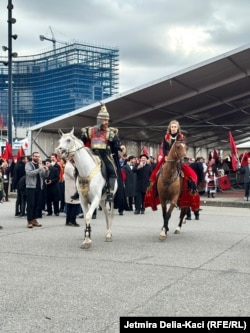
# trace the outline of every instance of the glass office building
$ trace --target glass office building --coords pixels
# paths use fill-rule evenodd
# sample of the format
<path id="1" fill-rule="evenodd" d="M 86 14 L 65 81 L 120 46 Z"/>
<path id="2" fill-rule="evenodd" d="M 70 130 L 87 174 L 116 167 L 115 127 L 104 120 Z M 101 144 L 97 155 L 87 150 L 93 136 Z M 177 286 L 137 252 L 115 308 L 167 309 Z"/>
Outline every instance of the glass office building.
<path id="1" fill-rule="evenodd" d="M 13 82 L 13 89 L 12 93 L 13 101 L 12 109 L 14 124 L 15 127 L 28 127 L 51 119 L 108 97 L 118 93 L 119 83 L 119 50 L 116 48 L 110 48 L 90 45 L 79 43 L 74 43 L 47 52 L 35 55 L 13 58 L 12 72 Z M 7 122 L 8 108 L 8 66 L 6 66 L 6 58 L 1 57 L 0 64 L 0 114 L 4 117 L 6 127 Z"/>

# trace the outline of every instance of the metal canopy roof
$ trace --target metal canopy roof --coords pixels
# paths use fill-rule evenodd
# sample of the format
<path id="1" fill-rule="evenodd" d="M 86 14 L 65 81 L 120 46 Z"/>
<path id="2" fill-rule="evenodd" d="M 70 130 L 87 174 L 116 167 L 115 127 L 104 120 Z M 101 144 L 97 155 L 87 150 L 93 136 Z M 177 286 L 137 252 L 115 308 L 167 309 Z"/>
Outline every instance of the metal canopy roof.
<path id="1" fill-rule="evenodd" d="M 110 125 L 119 128 L 119 135 L 122 140 L 128 140 L 150 142 L 159 144 L 163 138 L 169 121 L 176 119 L 180 122 L 182 130 L 186 134 L 188 146 L 201 147 L 209 149 L 222 149 L 229 148 L 229 133 L 231 129 L 236 145 L 250 140 L 250 44 L 237 49 L 214 58 L 132 90 L 114 96 L 102 101 L 107 107 L 111 119 Z M 46 132 L 56 132 L 59 128 L 66 132 L 74 128 L 77 135 L 83 126 L 93 126 L 96 122 L 96 117 L 100 107 L 99 102 L 33 127 L 30 130 L 35 130 L 39 128 Z"/>

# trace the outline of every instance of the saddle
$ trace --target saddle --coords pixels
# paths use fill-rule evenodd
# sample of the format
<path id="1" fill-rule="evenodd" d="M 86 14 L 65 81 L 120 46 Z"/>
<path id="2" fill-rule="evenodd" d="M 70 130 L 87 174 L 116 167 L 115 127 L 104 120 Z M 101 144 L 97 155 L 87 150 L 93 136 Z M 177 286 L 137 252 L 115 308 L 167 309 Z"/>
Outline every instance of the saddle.
<path id="1" fill-rule="evenodd" d="M 105 164 L 102 158 L 101 159 L 101 155 L 98 153 L 99 152 L 94 150 L 92 151 L 95 157 L 99 159 L 101 166 L 101 173 L 106 182 L 104 187 L 102 191 L 103 195 L 104 193 L 104 192 L 108 190 L 109 186 L 108 180 L 107 169 Z"/>

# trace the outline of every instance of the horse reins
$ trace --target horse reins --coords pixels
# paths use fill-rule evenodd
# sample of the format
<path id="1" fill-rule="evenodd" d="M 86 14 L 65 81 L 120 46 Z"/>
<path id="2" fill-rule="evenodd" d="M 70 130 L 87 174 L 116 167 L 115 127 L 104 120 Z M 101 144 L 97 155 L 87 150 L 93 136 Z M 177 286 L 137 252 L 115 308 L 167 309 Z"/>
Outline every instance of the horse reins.
<path id="1" fill-rule="evenodd" d="M 175 181 L 181 174 L 180 170 L 177 167 L 176 173 L 176 177 L 171 179 L 168 181 L 164 182 L 165 185 L 169 185 Z M 165 162 L 179 162 L 177 161 L 181 158 L 178 158 L 176 150 L 176 145 L 174 145 L 174 151 L 176 158 L 177 159 L 169 159 L 167 158 Z M 162 176 L 161 172 L 160 175 Z M 182 143 L 181 141 L 180 143 Z"/>
<path id="2" fill-rule="evenodd" d="M 73 153 L 73 154 L 83 148 L 85 148 L 85 147 L 83 144 L 82 146 L 74 150 L 70 151 L 70 150 L 69 148 L 67 152 L 69 156 L 71 154 Z M 75 147 L 75 144 L 74 145 Z"/>
<path id="3" fill-rule="evenodd" d="M 166 162 L 174 162 L 179 159 L 177 155 L 176 148 L 176 142 L 174 145 L 174 152 L 177 159 L 167 159 Z M 181 143 L 183 142 L 180 141 L 176 141 Z"/>

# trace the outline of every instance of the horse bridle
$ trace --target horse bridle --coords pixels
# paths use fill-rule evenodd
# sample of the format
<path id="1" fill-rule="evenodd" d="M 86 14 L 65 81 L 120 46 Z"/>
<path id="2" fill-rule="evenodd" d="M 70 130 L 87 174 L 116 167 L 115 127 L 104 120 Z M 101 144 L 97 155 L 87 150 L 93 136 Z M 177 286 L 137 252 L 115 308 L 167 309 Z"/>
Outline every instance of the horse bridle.
<path id="1" fill-rule="evenodd" d="M 70 156 L 74 157 L 74 153 L 75 153 L 83 148 L 85 149 L 85 150 L 89 155 L 92 159 L 96 165 L 97 168 L 100 167 L 101 162 L 99 157 L 95 155 L 91 154 L 89 148 L 87 147 L 82 143 L 82 146 L 81 146 L 74 150 L 70 150 L 74 147 L 75 147 L 75 143 L 73 143 L 68 149 L 64 149 L 62 152 L 62 153 L 66 153 L 67 157 Z M 76 137 L 75 140 L 78 140 Z M 73 137 L 72 139 L 74 139 Z"/>
<path id="2" fill-rule="evenodd" d="M 67 155 L 67 157 L 69 156 L 73 156 L 75 152 L 79 151 L 80 149 L 85 148 L 84 144 L 81 145 L 83 146 L 76 148 L 78 149 L 72 150 L 71 150 L 74 146 L 75 148 L 75 144 L 72 139 L 72 143 L 71 146 L 67 149 L 62 150 L 62 153 Z"/>
<path id="3" fill-rule="evenodd" d="M 176 174 L 176 176 L 164 182 L 165 185 L 167 186 L 174 182 L 181 174 L 181 170 L 177 167 Z M 176 158 L 177 159 L 166 159 L 165 163 L 166 162 L 178 162 L 179 158 L 180 159 L 177 155 L 176 147 L 176 143 L 174 146 L 174 151 Z M 184 143 L 184 141 L 175 141 L 177 142 Z"/>
<path id="4" fill-rule="evenodd" d="M 179 159 L 181 159 L 177 156 L 176 143 L 183 143 L 184 145 L 184 141 L 179 141 L 181 140 L 177 141 L 176 141 L 174 145 L 174 152 L 177 159 L 176 160 L 174 159 L 169 160 L 171 159 L 167 160 L 169 159 L 165 160 L 169 162 L 174 162 Z"/>

